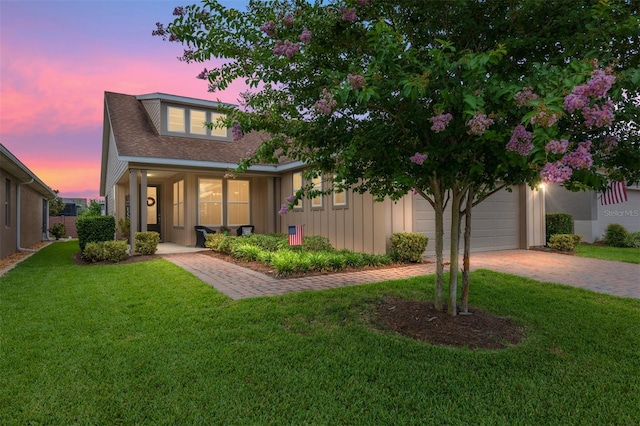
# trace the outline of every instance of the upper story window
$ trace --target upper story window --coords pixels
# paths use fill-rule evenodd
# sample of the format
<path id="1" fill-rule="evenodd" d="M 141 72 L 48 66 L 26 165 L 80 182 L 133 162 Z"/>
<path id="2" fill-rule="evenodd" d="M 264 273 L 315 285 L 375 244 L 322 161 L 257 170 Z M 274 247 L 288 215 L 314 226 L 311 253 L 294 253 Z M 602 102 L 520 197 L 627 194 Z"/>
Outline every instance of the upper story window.
<path id="1" fill-rule="evenodd" d="M 178 132 L 185 133 L 185 109 L 176 107 L 168 107 L 167 110 L 167 127 L 168 131 L 173 132 Z"/>
<path id="2" fill-rule="evenodd" d="M 228 129 L 220 123 L 225 119 L 226 115 L 222 113 L 195 108 L 167 105 L 165 110 L 166 112 L 166 125 L 164 128 L 167 134 L 176 134 L 196 138 L 212 138 L 220 140 L 231 140 L 228 134 Z M 214 126 L 209 126 L 205 123 L 212 123 Z"/>
<path id="3" fill-rule="evenodd" d="M 190 133 L 194 134 L 205 135 L 207 134 L 207 128 L 205 125 L 206 121 L 206 112 L 199 110 L 190 110 Z"/>

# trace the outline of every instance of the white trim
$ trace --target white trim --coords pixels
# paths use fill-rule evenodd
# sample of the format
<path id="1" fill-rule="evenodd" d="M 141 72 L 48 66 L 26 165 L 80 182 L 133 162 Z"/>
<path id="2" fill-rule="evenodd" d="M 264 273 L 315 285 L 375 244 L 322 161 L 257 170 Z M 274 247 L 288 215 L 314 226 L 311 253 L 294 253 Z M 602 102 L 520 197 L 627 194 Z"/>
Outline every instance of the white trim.
<path id="1" fill-rule="evenodd" d="M 234 169 L 239 165 L 234 163 L 229 163 L 191 160 L 180 160 L 165 158 L 139 157 L 129 156 L 120 156 L 119 160 L 131 163 L 138 163 L 148 165 L 165 165 L 185 167 L 199 167 L 225 169 Z M 247 170 L 254 171 L 273 172 L 278 173 L 305 166 L 305 163 L 299 161 L 298 161 L 281 165 L 253 165 Z"/>

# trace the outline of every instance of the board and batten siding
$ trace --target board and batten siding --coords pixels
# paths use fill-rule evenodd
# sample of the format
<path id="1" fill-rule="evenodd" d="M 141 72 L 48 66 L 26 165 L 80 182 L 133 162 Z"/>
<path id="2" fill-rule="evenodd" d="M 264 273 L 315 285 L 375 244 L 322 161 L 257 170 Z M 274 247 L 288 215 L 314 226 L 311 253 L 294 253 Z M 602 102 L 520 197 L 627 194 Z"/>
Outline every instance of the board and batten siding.
<path id="1" fill-rule="evenodd" d="M 323 208 L 311 208 L 311 200 L 306 198 L 300 201 L 304 207 L 300 210 L 292 210 L 280 218 L 280 232 L 287 233 L 289 225 L 303 225 L 303 232 L 305 236 L 318 235 L 326 237 L 336 249 L 347 249 L 358 252 L 382 254 L 388 251 L 389 238 L 393 232 L 410 231 L 411 223 L 411 209 L 405 198 L 396 202 L 386 199 L 381 202 L 376 202 L 371 194 L 359 194 L 349 189 L 347 193 L 347 207 L 334 207 L 332 195 L 323 196 Z M 281 179 L 281 194 L 282 198 L 277 205 L 286 204 L 285 198 L 293 193 L 292 173 L 285 173 Z"/>
<path id="2" fill-rule="evenodd" d="M 119 159 L 114 137 L 112 129 L 110 132 L 109 136 L 108 155 L 106 177 L 105 194 L 107 210 L 106 215 L 113 215 L 117 212 L 118 205 L 117 195 L 114 192 L 114 188 L 127 170 L 128 163 Z M 122 211 L 124 211 L 124 207 L 122 207 Z"/>

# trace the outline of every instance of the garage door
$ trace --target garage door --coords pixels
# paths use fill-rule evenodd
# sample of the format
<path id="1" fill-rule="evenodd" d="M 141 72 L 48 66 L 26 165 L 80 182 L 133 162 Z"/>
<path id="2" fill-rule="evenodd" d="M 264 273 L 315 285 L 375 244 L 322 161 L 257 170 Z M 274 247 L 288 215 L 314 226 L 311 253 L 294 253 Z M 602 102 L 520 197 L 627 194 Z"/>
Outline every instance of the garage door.
<path id="1" fill-rule="evenodd" d="M 519 194 L 520 188 L 516 187 L 510 192 L 503 189 L 486 199 L 474 208 L 472 216 L 472 252 L 496 250 L 515 249 L 520 248 L 520 217 Z M 427 201 L 420 197 L 415 197 L 414 204 L 414 219 L 413 228 L 415 232 L 421 232 L 429 238 L 429 242 L 426 254 L 431 255 L 435 254 L 435 215 L 431 206 Z M 446 209 L 445 216 L 445 234 L 444 249 L 447 253 L 450 249 L 450 240 L 449 236 L 450 224 L 450 208 Z"/>

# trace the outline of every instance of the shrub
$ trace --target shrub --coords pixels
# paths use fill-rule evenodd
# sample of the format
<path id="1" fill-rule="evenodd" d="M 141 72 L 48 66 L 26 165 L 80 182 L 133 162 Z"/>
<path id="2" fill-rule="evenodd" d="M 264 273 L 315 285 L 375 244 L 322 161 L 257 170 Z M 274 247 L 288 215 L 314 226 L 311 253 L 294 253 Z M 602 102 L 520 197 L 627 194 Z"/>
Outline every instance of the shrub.
<path id="1" fill-rule="evenodd" d="M 549 247 L 553 248 L 560 251 L 573 251 L 576 245 L 576 241 L 581 241 L 581 236 L 573 234 L 555 234 L 550 237 L 549 243 Z"/>
<path id="2" fill-rule="evenodd" d="M 263 250 L 274 252 L 287 247 L 288 243 L 286 236 L 283 234 L 252 234 L 244 238 L 249 242 L 259 247 Z"/>
<path id="3" fill-rule="evenodd" d="M 119 262 L 124 260 L 129 257 L 128 249 L 128 245 L 126 241 L 107 241 L 102 243 L 103 247 L 103 259 L 114 262 Z"/>
<path id="4" fill-rule="evenodd" d="M 316 235 L 309 236 L 303 237 L 303 250 L 310 251 L 331 251 L 335 250 L 331 244 L 328 238 Z"/>
<path id="5" fill-rule="evenodd" d="M 104 242 L 90 242 L 85 245 L 84 251 L 83 249 L 82 253 L 82 257 L 86 260 L 92 262 L 98 262 L 104 260 Z"/>
<path id="6" fill-rule="evenodd" d="M 49 230 L 56 240 L 63 238 L 66 234 L 66 226 L 62 223 L 57 223 L 53 225 L 52 226 Z"/>
<path id="7" fill-rule="evenodd" d="M 134 235 L 134 252 L 144 255 L 151 255 L 156 252 L 160 237 L 158 232 L 153 231 L 149 231 L 145 232 L 136 232 Z"/>
<path id="8" fill-rule="evenodd" d="M 237 239 L 237 237 L 228 235 L 223 235 L 223 237 L 220 242 L 218 246 L 218 250 L 217 251 L 227 254 L 232 254 L 233 252 L 235 240 Z"/>
<path id="9" fill-rule="evenodd" d="M 85 245 L 90 242 L 101 242 L 114 240 L 116 228 L 115 223 L 115 218 L 112 216 L 83 216 L 76 219 L 76 224 L 80 248 L 80 249 L 84 254 Z"/>
<path id="10" fill-rule="evenodd" d="M 573 219 L 572 215 L 564 213 L 550 213 L 546 215 L 546 242 L 549 243 L 552 235 L 559 234 L 573 234 Z"/>
<path id="11" fill-rule="evenodd" d="M 256 245 L 250 244 L 245 242 L 237 245 L 233 249 L 233 256 L 237 258 L 242 259 L 246 261 L 254 261 L 258 260 L 259 256 L 262 251 L 262 249 Z"/>
<path id="12" fill-rule="evenodd" d="M 390 254 L 395 261 L 407 263 L 412 262 L 422 262 L 422 256 L 428 244 L 428 238 L 420 233 L 401 232 L 392 234 L 391 239 Z"/>
<path id="13" fill-rule="evenodd" d="M 219 246 L 222 241 L 222 240 L 226 238 L 227 237 L 223 234 L 215 233 L 217 234 L 208 233 L 205 238 L 205 247 L 212 249 L 214 251 L 219 251 Z"/>
<path id="14" fill-rule="evenodd" d="M 626 229 L 622 225 L 613 223 L 608 225 L 605 231 L 604 239 L 605 243 L 615 247 L 625 247 L 625 240 L 628 233 Z"/>
<path id="15" fill-rule="evenodd" d="M 624 247 L 635 248 L 639 248 L 640 246 L 640 232 L 630 232 L 625 236 L 624 243 Z"/>
<path id="16" fill-rule="evenodd" d="M 279 276 L 287 276 L 292 274 L 296 272 L 296 263 L 294 260 L 295 252 L 286 249 L 273 253 L 271 259 L 270 266 L 273 267 L 276 272 Z"/>

